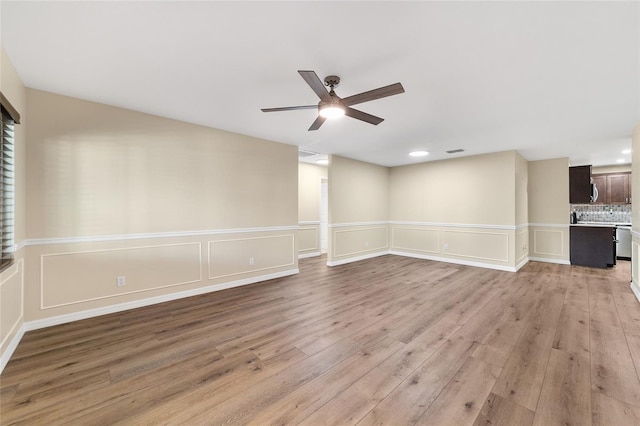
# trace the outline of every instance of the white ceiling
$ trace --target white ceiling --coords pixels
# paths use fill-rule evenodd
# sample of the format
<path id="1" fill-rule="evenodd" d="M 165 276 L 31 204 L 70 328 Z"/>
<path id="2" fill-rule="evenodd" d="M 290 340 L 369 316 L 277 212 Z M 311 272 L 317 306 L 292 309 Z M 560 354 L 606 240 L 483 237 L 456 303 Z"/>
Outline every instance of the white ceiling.
<path id="1" fill-rule="evenodd" d="M 569 156 L 572 164 L 608 165 L 623 157 L 621 150 L 631 147 L 631 131 L 640 118 L 640 13 L 639 2 L 402 2 L 396 1 L 316 2 L 158 2 L 15 2 L 1 1 L 1 43 L 26 86 L 295 145 L 322 154 L 335 154 L 387 166 L 423 161 L 406 156 L 413 149 L 429 150 L 427 161 L 452 157 L 444 151 L 463 147 L 465 156 L 514 149 L 530 160 Z M 321 79 L 332 73 L 343 78 L 336 92 L 343 97 L 401 81 L 407 93 L 358 105 L 359 109 L 386 119 L 378 127 L 349 118 L 326 122 L 317 132 L 307 132 L 317 113 L 312 110 L 264 113 L 259 108 L 315 104 L 319 100 L 296 71 L 304 69 L 315 70 Z"/>

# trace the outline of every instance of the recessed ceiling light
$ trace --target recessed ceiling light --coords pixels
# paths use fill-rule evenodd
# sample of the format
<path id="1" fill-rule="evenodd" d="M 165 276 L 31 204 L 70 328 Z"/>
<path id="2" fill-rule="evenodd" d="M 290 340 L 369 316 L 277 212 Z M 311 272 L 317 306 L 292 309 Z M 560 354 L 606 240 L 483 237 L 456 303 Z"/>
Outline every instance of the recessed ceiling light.
<path id="1" fill-rule="evenodd" d="M 327 165 L 329 164 L 329 160 L 325 159 L 319 159 L 321 160 L 317 160 L 316 163 L 322 165 Z"/>
<path id="2" fill-rule="evenodd" d="M 419 157 L 426 156 L 430 153 L 426 151 L 414 151 L 409 153 L 409 155 L 412 157 Z"/>
<path id="3" fill-rule="evenodd" d="M 623 159 L 617 159 L 616 162 L 619 163 L 623 163 L 626 161 Z"/>
<path id="4" fill-rule="evenodd" d="M 624 154 L 629 154 L 633 151 L 630 149 L 626 149 L 621 152 Z"/>

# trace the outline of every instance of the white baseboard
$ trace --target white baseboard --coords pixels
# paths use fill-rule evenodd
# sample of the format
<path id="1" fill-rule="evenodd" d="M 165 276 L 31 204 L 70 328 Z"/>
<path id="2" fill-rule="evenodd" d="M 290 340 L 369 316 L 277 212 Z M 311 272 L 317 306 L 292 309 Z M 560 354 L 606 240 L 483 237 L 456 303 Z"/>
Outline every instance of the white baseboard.
<path id="1" fill-rule="evenodd" d="M 327 261 L 327 266 L 337 266 L 350 263 L 368 259 L 390 254 L 390 251 L 381 251 L 383 252 L 378 252 L 345 259 L 333 261 Z"/>
<path id="2" fill-rule="evenodd" d="M 14 336 L 10 341 L 6 349 L 0 357 L 0 375 L 2 372 L 9 361 L 11 357 L 15 351 L 25 332 L 26 331 L 24 323 L 18 328 L 18 330 Z"/>
<path id="3" fill-rule="evenodd" d="M 478 267 L 498 270 L 512 272 L 516 272 L 516 267 L 506 266 L 480 262 L 471 261 L 459 259 L 427 255 L 391 250 L 389 254 L 416 258 L 428 260 L 432 260 L 441 262 L 457 264 L 468 266 Z"/>
<path id="4" fill-rule="evenodd" d="M 632 281 L 630 286 L 632 291 L 636 297 L 639 302 L 640 302 L 640 288 L 636 287 L 638 286 L 633 284 L 636 284 Z"/>
<path id="5" fill-rule="evenodd" d="M 516 271 L 520 270 L 520 269 L 530 261 L 529 257 L 525 257 L 521 262 L 516 265 Z"/>
<path id="6" fill-rule="evenodd" d="M 312 252 L 310 253 L 298 254 L 298 259 L 302 259 L 307 258 L 321 256 L 322 253 L 320 252 Z"/>
<path id="7" fill-rule="evenodd" d="M 530 262 L 531 261 L 542 262 L 558 264 L 569 265 L 571 264 L 569 260 L 562 259 L 546 258 L 533 257 L 529 257 Z"/>
<path id="8" fill-rule="evenodd" d="M 43 319 L 26 322 L 23 326 L 25 331 L 29 331 L 42 328 L 109 314 L 151 305 L 203 294 L 246 285 L 297 274 L 300 272 L 298 268 L 290 270 L 254 277 L 194 289 L 128 302 L 67 314 L 60 315 Z"/>

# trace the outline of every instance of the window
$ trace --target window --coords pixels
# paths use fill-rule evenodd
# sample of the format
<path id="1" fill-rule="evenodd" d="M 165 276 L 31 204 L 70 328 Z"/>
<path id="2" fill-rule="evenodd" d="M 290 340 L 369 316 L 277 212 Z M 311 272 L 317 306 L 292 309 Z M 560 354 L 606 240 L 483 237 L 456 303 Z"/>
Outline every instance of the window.
<path id="1" fill-rule="evenodd" d="M 13 262 L 14 242 L 14 197 L 15 193 L 14 160 L 14 125 L 19 122 L 19 115 L 2 94 L 0 92 L 1 122 L 1 134 L 2 138 L 0 148 L 0 244 L 1 250 L 0 271 L 6 268 Z"/>

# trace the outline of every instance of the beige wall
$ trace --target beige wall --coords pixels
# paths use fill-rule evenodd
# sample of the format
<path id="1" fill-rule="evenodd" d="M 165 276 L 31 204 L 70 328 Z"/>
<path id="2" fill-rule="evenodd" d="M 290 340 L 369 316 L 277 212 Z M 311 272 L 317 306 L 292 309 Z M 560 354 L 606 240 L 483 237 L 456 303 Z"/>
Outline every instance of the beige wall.
<path id="1" fill-rule="evenodd" d="M 360 222 L 385 221 L 389 219 L 389 169 L 384 167 L 333 155 L 330 160 L 329 173 L 329 185 L 330 213 L 329 220 L 331 224 L 336 224 Z"/>
<path id="2" fill-rule="evenodd" d="M 298 192 L 298 218 L 299 222 L 320 221 L 320 191 L 321 179 L 326 179 L 328 175 L 327 167 L 300 162 L 298 172 L 299 179 Z"/>
<path id="3" fill-rule="evenodd" d="M 524 225 L 528 223 L 528 161 L 523 157 L 519 153 L 515 152 L 515 192 L 516 190 L 515 198 L 516 202 L 515 209 L 515 225 Z"/>
<path id="4" fill-rule="evenodd" d="M 569 263 L 569 158 L 564 158 L 529 162 L 529 207 L 529 255 L 531 259 L 562 263 Z"/>
<path id="5" fill-rule="evenodd" d="M 312 255 L 318 255 L 321 253 L 320 228 L 320 213 L 321 179 L 326 179 L 328 175 L 328 171 L 326 166 L 322 166 L 300 162 L 298 168 L 298 216 L 300 228 L 298 232 L 298 254 L 302 257 L 308 257 Z"/>
<path id="6" fill-rule="evenodd" d="M 412 221 L 467 224 L 515 225 L 515 204 L 514 200 L 515 188 L 515 151 L 508 151 L 499 153 L 466 157 L 448 160 L 437 161 L 392 168 L 390 175 L 391 182 L 390 211 L 390 219 L 396 221 Z"/>
<path id="7" fill-rule="evenodd" d="M 379 166 L 334 155 L 331 157 L 329 169 L 329 221 L 330 225 L 328 257 L 328 264 L 333 265 L 386 253 L 389 247 L 388 243 L 389 195 L 389 168 Z"/>
<path id="8" fill-rule="evenodd" d="M 15 158 L 15 224 L 14 235 L 17 248 L 15 255 L 15 263 L 0 274 L 0 371 L 2 370 L 22 335 L 22 326 L 24 322 L 23 308 L 24 280 L 24 266 L 25 212 L 25 164 L 26 126 L 28 121 L 26 107 L 26 97 L 25 88 L 5 51 L 0 48 L 0 90 L 13 106 L 21 114 L 21 123 L 15 126 L 14 140 Z"/>
<path id="9" fill-rule="evenodd" d="M 43 320 L 54 317 L 73 319 L 85 311 L 100 313 L 114 308 L 203 292 L 297 272 L 298 182 L 297 147 L 291 146 L 30 89 L 27 93 L 29 143 L 28 148 L 28 237 L 25 316 L 28 321 Z M 124 276 L 126 283 L 122 288 L 116 285 L 117 276 Z"/>
<path id="10" fill-rule="evenodd" d="M 513 150 L 499 153 L 437 161 L 392 168 L 390 174 L 390 243 L 392 253 L 446 261 L 493 267 L 499 269 L 514 270 L 518 259 L 527 257 L 519 255 L 516 259 L 516 220 L 526 221 L 526 184 L 528 171 L 524 167 L 526 161 Z M 519 243 L 524 237 L 519 234 Z M 516 219 L 516 209 L 520 215 Z"/>
<path id="11" fill-rule="evenodd" d="M 28 163 L 28 239 L 156 232 L 173 232 L 228 228 L 273 226 L 297 223 L 297 153 L 295 147 L 113 107 L 30 89 L 27 93 L 28 113 L 33 117 L 29 125 Z"/>

